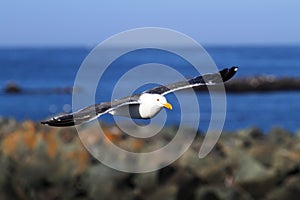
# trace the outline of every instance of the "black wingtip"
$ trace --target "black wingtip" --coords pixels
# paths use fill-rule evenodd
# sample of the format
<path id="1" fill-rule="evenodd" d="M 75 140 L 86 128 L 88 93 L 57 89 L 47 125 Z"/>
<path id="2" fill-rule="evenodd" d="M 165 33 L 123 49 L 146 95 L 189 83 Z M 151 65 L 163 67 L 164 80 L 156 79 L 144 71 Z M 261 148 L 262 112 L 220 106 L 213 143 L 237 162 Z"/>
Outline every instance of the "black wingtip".
<path id="1" fill-rule="evenodd" d="M 73 122 L 61 122 L 56 120 L 50 119 L 52 120 L 46 121 L 41 122 L 41 124 L 49 126 L 58 127 L 64 127 L 73 126 L 76 124 Z"/>
<path id="2" fill-rule="evenodd" d="M 48 125 L 48 122 L 46 121 L 41 121 L 40 123 L 44 125 Z"/>
<path id="3" fill-rule="evenodd" d="M 230 69 L 226 68 L 220 71 L 220 74 L 223 80 L 223 82 L 225 82 L 229 80 L 235 75 L 238 70 L 238 67 L 236 66 L 231 67 Z"/>
<path id="4" fill-rule="evenodd" d="M 66 116 L 62 116 L 56 117 L 46 121 L 42 121 L 41 124 L 50 126 L 61 127 L 74 126 L 75 124 L 73 117 L 73 115 L 64 115 Z"/>

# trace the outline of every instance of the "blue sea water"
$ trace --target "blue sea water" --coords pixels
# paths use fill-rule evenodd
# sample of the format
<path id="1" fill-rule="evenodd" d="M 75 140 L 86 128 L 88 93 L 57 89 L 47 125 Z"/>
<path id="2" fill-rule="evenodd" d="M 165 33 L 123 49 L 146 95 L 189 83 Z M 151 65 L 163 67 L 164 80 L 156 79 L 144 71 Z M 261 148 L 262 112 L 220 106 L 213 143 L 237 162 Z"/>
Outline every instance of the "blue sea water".
<path id="1" fill-rule="evenodd" d="M 13 117 L 20 121 L 28 119 L 39 121 L 62 112 L 69 112 L 72 104 L 72 94 L 62 92 L 62 89 L 72 87 L 78 70 L 91 49 L 87 48 L 0 48 L 0 88 L 2 88 L 0 94 L 0 115 L 4 117 Z M 276 92 L 272 93 L 249 93 L 237 94 L 227 93 L 227 110 L 226 119 L 224 127 L 225 130 L 235 130 L 255 126 L 267 131 L 275 126 L 279 126 L 295 132 L 300 126 L 300 92 Z M 272 75 L 280 77 L 287 76 L 300 77 L 300 46 L 280 46 L 230 47 L 207 47 L 206 50 L 220 69 L 235 65 L 240 67 L 236 77 L 245 77 L 259 75 Z M 183 64 L 181 60 L 171 55 L 155 51 L 146 51 L 142 56 L 138 54 L 134 54 L 119 60 L 117 64 L 125 66 L 124 72 L 131 67 L 144 63 L 150 63 L 158 60 L 169 65 L 178 65 Z M 199 93 L 198 96 L 201 113 L 200 129 L 204 129 L 208 126 L 210 118 L 210 104 L 209 95 L 205 93 Z M 106 101 L 105 90 L 110 91 L 112 83 L 123 73 L 111 70 L 104 79 L 104 84 L 100 86 L 102 94 L 98 91 L 96 97 L 96 102 Z M 180 116 L 180 109 L 176 109 L 167 112 L 168 116 L 167 123 L 173 125 L 179 124 Z M 4 93 L 4 88 L 9 82 L 14 82 L 21 87 L 23 92 L 19 94 L 8 94 Z M 154 70 L 147 73 L 149 77 L 168 76 L 165 74 L 160 74 Z M 168 100 L 173 103 L 175 108 L 178 103 L 171 94 Z M 190 115 L 191 120 L 193 120 L 193 105 L 189 105 Z M 112 122 L 112 118 L 108 116 L 100 118 L 107 122 Z M 186 75 L 194 76 L 196 72 L 192 71 L 185 71 Z M 144 86 L 136 90 L 140 91 L 148 87 Z M 133 83 L 127 82 L 128 86 Z"/>

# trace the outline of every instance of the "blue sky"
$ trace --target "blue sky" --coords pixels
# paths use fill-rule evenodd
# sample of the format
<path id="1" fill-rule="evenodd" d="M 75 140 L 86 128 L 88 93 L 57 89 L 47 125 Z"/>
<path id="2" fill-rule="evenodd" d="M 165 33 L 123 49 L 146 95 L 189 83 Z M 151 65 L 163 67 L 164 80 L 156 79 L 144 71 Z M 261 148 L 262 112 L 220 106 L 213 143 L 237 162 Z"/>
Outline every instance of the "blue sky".
<path id="1" fill-rule="evenodd" d="M 42 0 L 2 0 L 0 4 L 0 46 L 25 46 L 86 45 L 95 45 L 112 35 L 125 30 L 139 27 L 154 26 L 174 29 L 190 36 L 202 44 L 218 45 L 269 44 L 300 44 L 300 27 L 299 23 L 300 15 L 300 0 L 229 0 L 224 1 L 218 0 L 192 0 L 186 1 L 180 0 L 113 0 L 109 1 L 91 0 Z"/>

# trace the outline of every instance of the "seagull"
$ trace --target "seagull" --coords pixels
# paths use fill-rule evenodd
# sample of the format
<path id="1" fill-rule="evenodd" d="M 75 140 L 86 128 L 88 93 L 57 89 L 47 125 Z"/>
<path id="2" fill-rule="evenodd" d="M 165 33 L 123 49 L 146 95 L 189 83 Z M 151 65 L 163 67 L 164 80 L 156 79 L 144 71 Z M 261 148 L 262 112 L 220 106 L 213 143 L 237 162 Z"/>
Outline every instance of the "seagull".
<path id="1" fill-rule="evenodd" d="M 151 89 L 145 91 L 139 94 L 135 94 L 131 96 L 114 100 L 110 102 L 105 102 L 86 107 L 76 112 L 55 117 L 47 121 L 42 121 L 41 123 L 46 125 L 60 127 L 72 126 L 84 123 L 95 119 L 102 115 L 107 114 L 122 116 L 133 118 L 142 119 L 148 119 L 152 118 L 160 112 L 164 107 L 172 111 L 172 105 L 166 101 L 165 95 L 176 91 L 185 89 L 219 84 L 227 81 L 233 77 L 239 68 L 234 66 L 230 68 L 226 68 L 216 73 L 205 74 L 201 76 L 197 76 L 188 80 L 174 83 L 166 85 L 158 86 Z"/>

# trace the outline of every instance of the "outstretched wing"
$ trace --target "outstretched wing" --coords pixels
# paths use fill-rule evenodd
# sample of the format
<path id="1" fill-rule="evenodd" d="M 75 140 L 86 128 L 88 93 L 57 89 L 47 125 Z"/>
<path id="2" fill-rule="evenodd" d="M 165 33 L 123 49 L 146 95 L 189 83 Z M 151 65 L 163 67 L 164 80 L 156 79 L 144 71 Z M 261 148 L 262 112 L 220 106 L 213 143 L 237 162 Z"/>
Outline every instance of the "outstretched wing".
<path id="1" fill-rule="evenodd" d="M 238 69 L 238 67 L 231 67 L 230 69 L 226 68 L 222 70 L 217 73 L 209 74 L 205 74 L 202 76 L 198 76 L 193 78 L 186 81 L 177 82 L 172 84 L 170 84 L 163 86 L 159 86 L 143 92 L 145 93 L 158 94 L 165 95 L 172 92 L 184 89 L 196 87 L 203 85 L 214 85 L 223 82 L 225 82 L 230 79 L 234 76 Z"/>
<path id="2" fill-rule="evenodd" d="M 139 99 L 139 95 L 133 95 L 135 96 L 126 97 L 121 99 L 117 99 L 111 102 L 106 102 L 90 106 L 73 113 L 58 116 L 51 119 L 50 120 L 41 122 L 43 124 L 51 126 L 61 127 L 72 126 L 80 124 L 84 122 L 87 122 L 92 120 L 95 119 L 101 115 L 112 111 L 120 107 L 131 104 L 139 104 L 138 99 Z"/>

